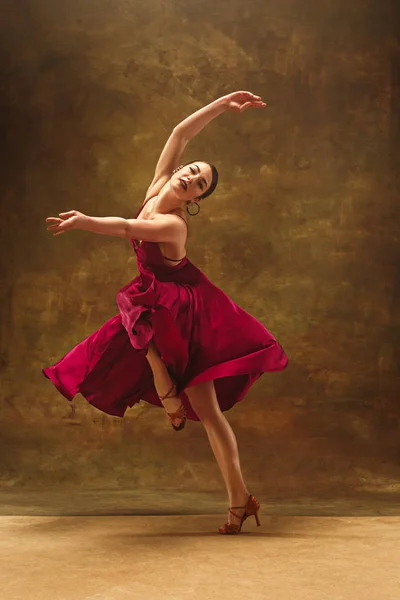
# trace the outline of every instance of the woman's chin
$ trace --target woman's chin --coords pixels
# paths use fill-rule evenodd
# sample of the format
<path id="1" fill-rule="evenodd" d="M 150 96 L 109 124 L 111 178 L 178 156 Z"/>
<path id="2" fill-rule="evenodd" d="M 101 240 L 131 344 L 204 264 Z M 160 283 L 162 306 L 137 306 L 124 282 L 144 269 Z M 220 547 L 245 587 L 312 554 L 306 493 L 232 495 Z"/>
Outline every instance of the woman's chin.
<path id="1" fill-rule="evenodd" d="M 178 184 L 172 185 L 171 184 L 171 189 L 176 197 L 181 201 L 183 202 L 187 200 L 187 198 L 184 190 L 180 182 L 176 183 Z"/>

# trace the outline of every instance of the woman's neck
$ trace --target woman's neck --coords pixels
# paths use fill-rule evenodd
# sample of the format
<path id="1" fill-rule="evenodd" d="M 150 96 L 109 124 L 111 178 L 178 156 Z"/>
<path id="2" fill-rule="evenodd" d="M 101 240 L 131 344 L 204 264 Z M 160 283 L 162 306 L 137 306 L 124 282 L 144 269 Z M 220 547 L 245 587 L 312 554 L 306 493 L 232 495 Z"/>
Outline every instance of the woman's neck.
<path id="1" fill-rule="evenodd" d="M 155 205 L 156 211 L 163 214 L 167 214 L 173 210 L 184 210 L 186 203 L 179 199 L 176 195 L 171 188 L 169 180 L 163 187 L 159 193 Z"/>

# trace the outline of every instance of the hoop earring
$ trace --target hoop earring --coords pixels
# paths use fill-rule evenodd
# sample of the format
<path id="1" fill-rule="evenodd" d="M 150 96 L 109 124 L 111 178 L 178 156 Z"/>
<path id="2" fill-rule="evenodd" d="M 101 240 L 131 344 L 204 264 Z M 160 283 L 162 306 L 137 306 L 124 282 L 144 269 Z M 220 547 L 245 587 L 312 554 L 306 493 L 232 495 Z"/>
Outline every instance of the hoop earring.
<path id="1" fill-rule="evenodd" d="M 189 209 L 190 203 L 186 208 L 187 211 L 189 215 L 194 216 L 196 216 L 200 211 L 200 206 L 197 201 L 193 203 L 197 206 L 197 211 L 195 212 L 194 213 L 189 211 Z"/>

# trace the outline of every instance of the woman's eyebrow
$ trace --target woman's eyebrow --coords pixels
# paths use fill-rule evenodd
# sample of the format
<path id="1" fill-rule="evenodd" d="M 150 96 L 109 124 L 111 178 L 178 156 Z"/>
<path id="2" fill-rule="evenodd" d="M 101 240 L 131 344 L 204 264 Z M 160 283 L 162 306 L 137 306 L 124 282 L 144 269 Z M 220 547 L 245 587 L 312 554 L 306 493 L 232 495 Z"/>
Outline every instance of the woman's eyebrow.
<path id="1" fill-rule="evenodd" d="M 203 176 L 202 180 L 204 183 L 207 188 L 208 186 L 208 184 L 205 178 Z M 196 166 L 198 170 L 198 173 L 200 173 L 200 169 L 198 165 L 196 164 L 194 164 L 195 168 Z"/>

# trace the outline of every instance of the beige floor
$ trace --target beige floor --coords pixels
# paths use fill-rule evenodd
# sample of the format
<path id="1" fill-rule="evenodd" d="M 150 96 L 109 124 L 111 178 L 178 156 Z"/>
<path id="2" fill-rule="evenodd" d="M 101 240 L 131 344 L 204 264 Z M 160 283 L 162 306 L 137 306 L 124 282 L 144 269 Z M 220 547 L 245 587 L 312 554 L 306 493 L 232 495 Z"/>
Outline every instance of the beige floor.
<path id="1" fill-rule="evenodd" d="M 121 516 L 4 516 L 0 517 L 0 600 L 165 600 L 183 600 L 190 597 L 196 600 L 240 600 L 244 599 L 261 600 L 398 600 L 400 596 L 400 517 L 309 517 L 271 516 L 260 512 L 261 527 L 256 526 L 254 519 L 247 521 L 243 533 L 238 536 L 220 536 L 216 530 L 225 519 L 221 515 Z"/>

